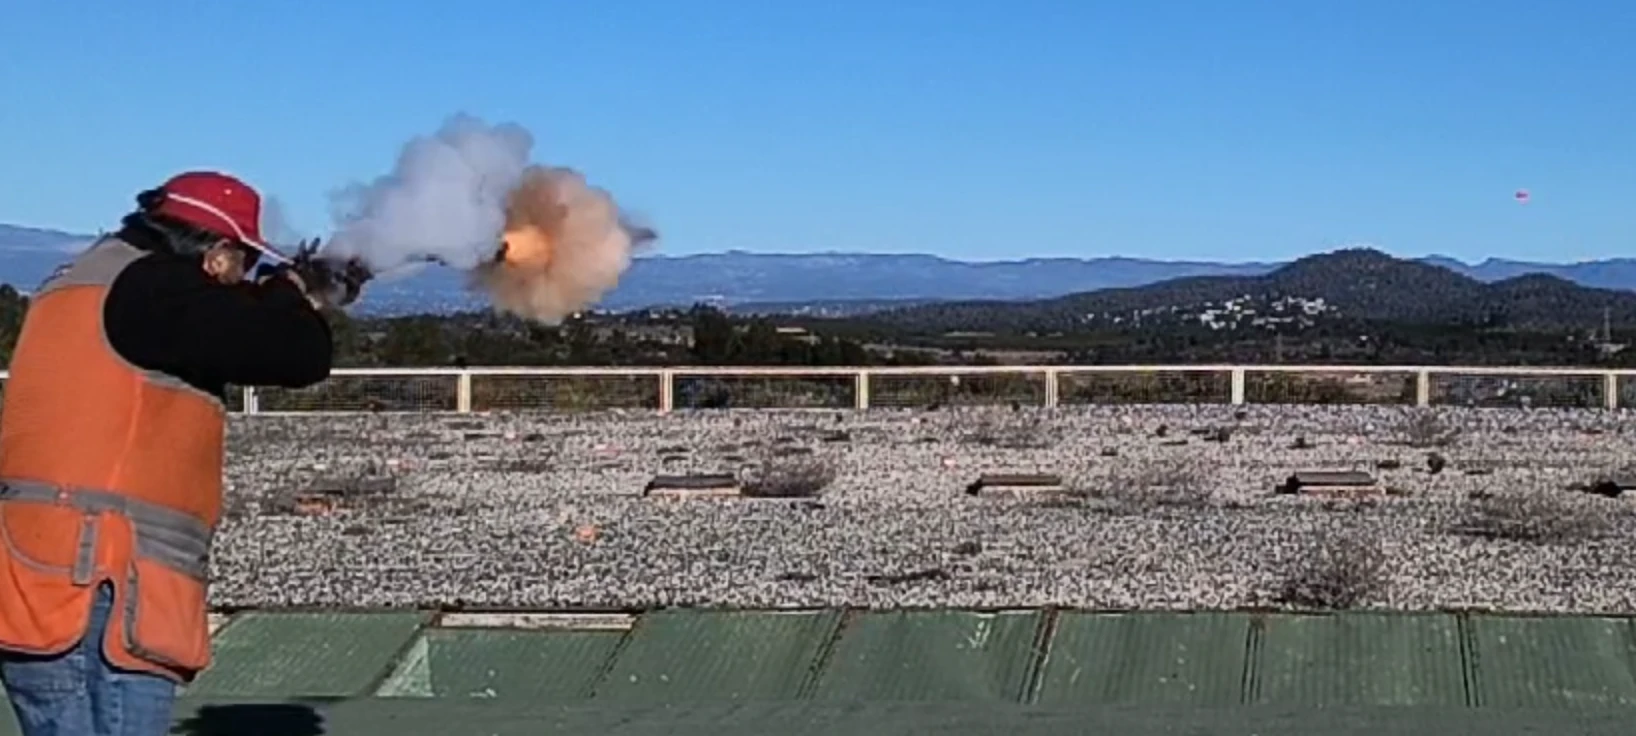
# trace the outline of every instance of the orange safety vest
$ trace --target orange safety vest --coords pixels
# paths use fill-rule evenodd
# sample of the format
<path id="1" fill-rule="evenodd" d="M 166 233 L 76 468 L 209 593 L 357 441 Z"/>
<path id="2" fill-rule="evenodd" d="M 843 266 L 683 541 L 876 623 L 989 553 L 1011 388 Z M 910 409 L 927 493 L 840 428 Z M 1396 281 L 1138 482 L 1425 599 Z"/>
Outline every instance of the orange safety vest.
<path id="1" fill-rule="evenodd" d="M 94 595 L 104 581 L 114 586 L 114 612 L 101 648 L 112 663 L 125 669 L 152 672 L 186 684 L 211 661 L 207 605 L 209 550 L 221 507 L 225 412 L 222 401 L 175 378 L 133 366 L 110 348 L 103 323 L 104 296 L 119 273 L 147 253 L 112 237 L 102 239 L 51 276 L 34 295 L 16 344 L 0 412 L 0 649 L 49 655 L 69 650 L 86 635 Z"/>

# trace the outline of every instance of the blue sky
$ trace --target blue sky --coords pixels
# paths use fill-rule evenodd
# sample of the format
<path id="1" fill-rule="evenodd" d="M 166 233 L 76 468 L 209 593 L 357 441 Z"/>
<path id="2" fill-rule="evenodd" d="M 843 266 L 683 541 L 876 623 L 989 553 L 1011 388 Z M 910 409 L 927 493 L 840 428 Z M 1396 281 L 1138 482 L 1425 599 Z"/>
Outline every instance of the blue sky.
<path id="1" fill-rule="evenodd" d="M 186 167 L 218 167 L 241 174 L 284 202 L 305 231 L 326 231 L 328 191 L 387 172 L 400 145 L 459 111 L 527 126 L 537 137 L 536 160 L 576 167 L 661 229 L 665 251 L 916 251 L 985 261 L 1019 254 L 1248 260 L 1285 258 L 1363 241 L 1395 253 L 1567 260 L 1636 254 L 1636 3 L 1627 0 L 1080 2 L 926 0 L 793 2 L 336 1 L 138 3 L 6 0 L 0 13 L 0 221 L 88 232 L 114 224 L 136 191 Z M 1526 207 L 1512 201 L 1518 187 L 1534 194 Z"/>

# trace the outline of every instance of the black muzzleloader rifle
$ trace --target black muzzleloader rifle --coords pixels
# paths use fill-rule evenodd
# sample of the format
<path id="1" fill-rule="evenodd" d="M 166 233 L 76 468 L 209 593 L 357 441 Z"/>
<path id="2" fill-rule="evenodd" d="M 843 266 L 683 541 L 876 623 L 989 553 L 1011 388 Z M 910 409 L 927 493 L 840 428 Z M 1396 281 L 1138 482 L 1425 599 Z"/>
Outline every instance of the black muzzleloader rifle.
<path id="1" fill-rule="evenodd" d="M 340 259 L 326 256 L 320 252 L 320 241 L 315 239 L 299 245 L 293 257 L 287 262 L 274 267 L 274 272 L 289 270 L 299 276 L 308 293 L 327 305 L 339 308 L 347 306 L 357 300 L 364 285 L 375 276 L 358 258 Z"/>

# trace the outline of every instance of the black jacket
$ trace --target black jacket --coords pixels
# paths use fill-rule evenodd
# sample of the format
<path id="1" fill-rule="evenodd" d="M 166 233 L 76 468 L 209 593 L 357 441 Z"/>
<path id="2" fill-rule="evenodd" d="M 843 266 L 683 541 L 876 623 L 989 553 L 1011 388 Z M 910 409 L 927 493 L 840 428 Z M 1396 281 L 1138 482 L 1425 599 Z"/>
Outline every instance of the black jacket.
<path id="1" fill-rule="evenodd" d="M 220 284 L 203 271 L 200 257 L 175 254 L 163 247 L 157 232 L 127 225 L 118 237 L 150 253 L 128 265 L 110 286 L 104 305 L 104 324 L 110 346 L 125 359 L 140 368 L 167 373 L 213 395 L 222 396 L 227 384 L 300 388 L 320 382 L 329 376 L 333 358 L 333 343 L 329 324 L 294 284 L 280 276 L 263 283 Z"/>

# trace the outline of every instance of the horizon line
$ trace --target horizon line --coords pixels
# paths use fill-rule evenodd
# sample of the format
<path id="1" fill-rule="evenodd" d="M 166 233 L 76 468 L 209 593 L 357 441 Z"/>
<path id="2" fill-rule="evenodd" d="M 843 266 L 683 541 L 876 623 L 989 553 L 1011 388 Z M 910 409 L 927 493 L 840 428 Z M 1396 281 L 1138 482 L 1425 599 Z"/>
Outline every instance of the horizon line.
<path id="1" fill-rule="evenodd" d="M 669 253 L 655 250 L 631 255 L 632 261 L 662 259 L 668 260 L 733 255 L 760 257 L 912 257 L 931 258 L 951 263 L 971 265 L 1015 265 L 1033 262 L 1067 261 L 1080 263 L 1113 260 L 1123 260 L 1166 265 L 1211 265 L 1247 267 L 1284 265 L 1303 258 L 1349 250 L 1373 250 L 1401 260 L 1445 260 L 1473 267 L 1495 262 L 1566 267 L 1632 261 L 1636 258 L 1614 256 L 1605 258 L 1570 261 L 1526 260 L 1488 256 L 1479 261 L 1469 261 L 1445 254 L 1433 252 L 1422 255 L 1399 255 L 1377 244 L 1355 243 L 1334 246 L 1321 250 L 1314 250 L 1295 258 L 1237 260 L 1205 258 L 1149 258 L 1140 256 L 1112 254 L 1074 256 L 1070 255 L 1045 255 L 1014 258 L 959 258 L 926 251 L 850 251 L 830 249 L 807 251 L 755 251 L 738 248 L 688 253 Z M 65 237 L 85 240 L 94 239 L 100 234 L 82 234 L 50 227 L 0 221 L 0 225 L 38 232 L 59 234 Z M 55 249 L 44 248 L 24 250 L 50 251 Z"/>

